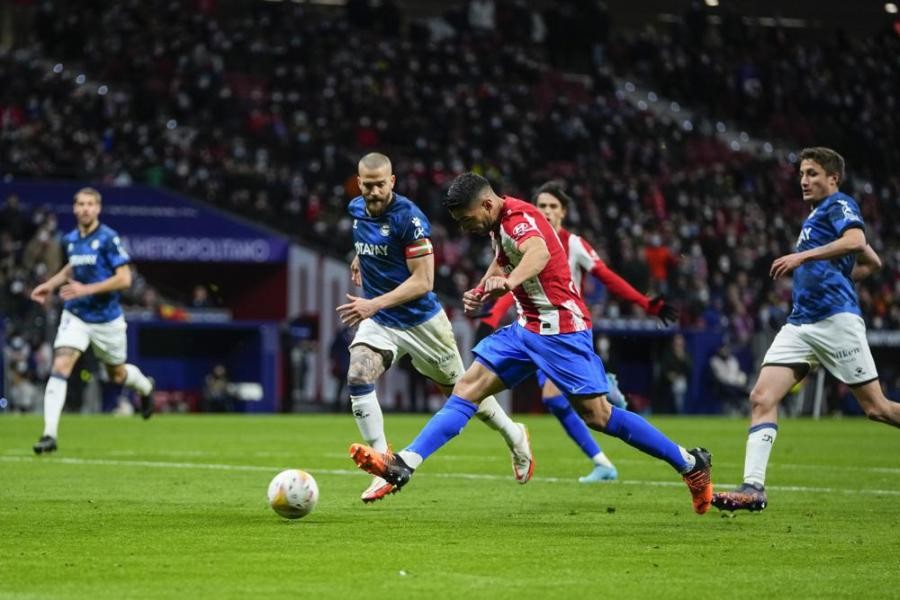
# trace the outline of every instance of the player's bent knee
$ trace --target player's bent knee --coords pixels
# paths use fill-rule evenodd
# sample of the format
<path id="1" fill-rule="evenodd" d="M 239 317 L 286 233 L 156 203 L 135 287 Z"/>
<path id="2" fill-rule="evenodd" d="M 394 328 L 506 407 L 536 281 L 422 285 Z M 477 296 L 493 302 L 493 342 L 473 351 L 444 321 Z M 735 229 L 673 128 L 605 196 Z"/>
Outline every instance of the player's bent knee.
<path id="1" fill-rule="evenodd" d="M 769 409 L 776 405 L 781 398 L 778 398 L 767 389 L 759 386 L 755 386 L 750 393 L 750 399 L 751 409 Z"/>
<path id="2" fill-rule="evenodd" d="M 117 365 L 115 366 L 107 366 L 107 372 L 109 376 L 111 381 L 117 385 L 121 385 L 124 384 L 127 378 L 127 372 L 124 365 Z"/>

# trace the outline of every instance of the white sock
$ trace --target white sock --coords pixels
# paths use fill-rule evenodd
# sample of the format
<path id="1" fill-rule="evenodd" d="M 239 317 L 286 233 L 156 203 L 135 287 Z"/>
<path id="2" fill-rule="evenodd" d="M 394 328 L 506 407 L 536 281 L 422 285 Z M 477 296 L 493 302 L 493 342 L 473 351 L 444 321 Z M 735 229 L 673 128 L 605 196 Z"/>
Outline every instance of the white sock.
<path id="1" fill-rule="evenodd" d="M 153 383 L 142 373 L 138 367 L 132 364 L 125 364 L 126 376 L 124 386 L 136 391 L 143 396 L 149 395 L 153 389 Z"/>
<path id="2" fill-rule="evenodd" d="M 384 423 L 382 411 L 377 399 L 376 392 L 374 391 L 358 396 L 351 395 L 351 408 L 360 433 L 367 444 L 379 452 L 384 452 L 389 449 L 384 431 Z"/>
<path id="3" fill-rule="evenodd" d="M 398 456 L 412 469 L 418 468 L 424 460 L 420 454 L 406 450 L 404 450 L 397 453 L 397 457 Z"/>
<path id="4" fill-rule="evenodd" d="M 485 423 L 492 429 L 500 432 L 507 444 L 511 449 L 522 441 L 523 432 L 521 427 L 512 421 L 493 396 L 487 396 L 480 404 L 475 416 Z"/>
<path id="5" fill-rule="evenodd" d="M 44 399 L 44 417 L 45 425 L 43 435 L 48 435 L 54 438 L 58 437 L 58 428 L 61 415 L 66 399 L 67 387 L 67 380 L 63 378 L 51 375 L 46 385 Z"/>
<path id="6" fill-rule="evenodd" d="M 613 464 L 608 458 L 602 450 L 599 453 L 592 457 L 592 460 L 595 465 L 601 466 L 609 468 L 614 468 Z"/>
<path id="7" fill-rule="evenodd" d="M 696 465 L 696 458 L 691 454 L 683 447 L 679 446 L 679 450 L 682 456 L 686 461 L 687 465 L 683 471 L 681 471 L 681 475 L 690 472 Z"/>
<path id="8" fill-rule="evenodd" d="M 765 485 L 766 470 L 772 448 L 777 435 L 777 425 L 773 423 L 762 423 L 751 428 L 747 439 L 744 472 L 744 482 L 761 486 Z"/>

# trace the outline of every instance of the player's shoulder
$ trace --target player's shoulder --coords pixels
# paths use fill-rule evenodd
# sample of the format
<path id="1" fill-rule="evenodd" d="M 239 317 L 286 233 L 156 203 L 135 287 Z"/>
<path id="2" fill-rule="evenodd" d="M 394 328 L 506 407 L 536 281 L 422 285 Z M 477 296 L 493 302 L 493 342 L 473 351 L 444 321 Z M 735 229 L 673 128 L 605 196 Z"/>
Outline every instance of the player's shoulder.
<path id="1" fill-rule="evenodd" d="M 62 235 L 61 239 L 63 243 L 73 243 L 78 241 L 79 237 L 79 231 L 77 227 Z"/>
<path id="2" fill-rule="evenodd" d="M 427 222 L 427 218 L 419 206 L 409 198 L 395 193 L 393 206 L 390 212 L 392 217 L 397 220 L 403 220 L 416 219 Z"/>
<path id="3" fill-rule="evenodd" d="M 101 223 L 98 228 L 98 236 L 104 239 L 114 239 L 119 237 L 118 232 L 112 228 L 106 225 Z"/>
<path id="4" fill-rule="evenodd" d="M 849 204 L 854 207 L 858 209 L 859 205 L 855 198 L 843 192 L 840 191 L 833 195 L 836 202 L 844 204 Z"/>

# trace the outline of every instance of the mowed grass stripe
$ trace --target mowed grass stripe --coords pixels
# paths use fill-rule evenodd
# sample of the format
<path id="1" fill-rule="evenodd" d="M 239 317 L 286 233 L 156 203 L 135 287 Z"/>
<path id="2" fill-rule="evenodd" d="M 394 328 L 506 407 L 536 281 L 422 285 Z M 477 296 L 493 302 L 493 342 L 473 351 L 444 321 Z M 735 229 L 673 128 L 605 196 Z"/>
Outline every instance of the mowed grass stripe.
<path id="1" fill-rule="evenodd" d="M 284 467 L 272 466 L 158 461 L 53 457 L 0 456 L 0 462 L 43 462 L 72 465 L 161 468 L 262 472 L 276 473 Z M 900 496 L 900 490 L 860 488 L 846 488 L 795 486 L 767 486 L 768 490 L 803 493 L 839 493 L 851 495 L 877 495 Z M 422 473 L 416 477 L 433 477 L 447 479 L 506 481 L 511 477 L 486 474 L 466 473 Z M 679 487 L 685 484 L 679 481 L 635 480 L 624 479 L 616 482 L 623 485 L 642 485 L 672 487 Z M 308 472 L 332 475 L 361 475 L 360 471 L 349 469 L 325 469 L 307 468 Z M 536 477 L 531 481 L 545 483 L 573 483 L 572 478 L 548 477 Z M 734 487 L 734 483 L 717 483 L 717 487 Z M 614 482 L 602 485 L 615 485 Z"/>

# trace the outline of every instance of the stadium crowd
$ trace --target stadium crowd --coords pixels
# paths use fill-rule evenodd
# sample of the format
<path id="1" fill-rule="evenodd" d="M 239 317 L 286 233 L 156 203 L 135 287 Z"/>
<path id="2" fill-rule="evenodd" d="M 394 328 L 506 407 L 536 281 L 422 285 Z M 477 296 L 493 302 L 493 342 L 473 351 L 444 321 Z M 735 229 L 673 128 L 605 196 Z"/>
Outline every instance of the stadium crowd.
<path id="1" fill-rule="evenodd" d="M 5 175 L 46 178 L 66 177 L 114 185 L 142 182 L 168 186 L 282 229 L 300 241 L 345 257 L 351 247 L 347 200 L 355 194 L 355 162 L 363 152 L 378 149 L 393 157 L 398 191 L 415 199 L 432 220 L 441 291 L 457 299 L 491 259 L 485 244 L 460 236 L 440 206 L 444 185 L 456 174 L 472 168 L 495 181 L 503 192 L 523 197 L 548 178 L 566 179 L 577 204 L 569 210 L 568 224 L 594 242 L 607 261 L 641 291 L 665 295 L 682 308 L 682 327 L 727 330 L 733 343 L 748 346 L 756 333 L 773 334 L 790 310 L 790 282 L 772 282 L 767 273 L 773 259 L 792 250 L 804 213 L 795 165 L 784 157 L 757 157 L 727 150 L 716 138 L 713 124 L 718 117 L 738 119 L 753 135 L 794 140 L 792 145 L 827 142 L 847 154 L 850 180 L 844 187 L 863 206 L 869 241 L 882 255 L 886 268 L 859 288 L 869 328 L 896 329 L 900 324 L 896 209 L 900 179 L 883 165 L 897 163 L 896 88 L 898 64 L 871 60 L 875 53 L 897 50 L 898 40 L 885 36 L 841 46 L 842 61 L 830 61 L 841 39 L 817 47 L 779 31 L 743 26 L 736 46 L 720 42 L 735 24 L 703 25 L 701 46 L 690 46 L 685 30 L 698 25 L 689 17 L 674 31 L 609 32 L 609 21 L 598 2 L 566 0 L 539 14 L 523 2 L 473 1 L 437 19 L 403 22 L 392 2 L 349 2 L 346 14 L 290 3 L 251 3 L 244 11 L 199 1 L 188 11 L 183 2 L 149 3 L 130 0 L 82 5 L 48 2 L 35 7 L 33 36 L 0 58 L 0 79 L 10 83 L 0 91 L 0 159 Z M 47 215 L 21 213 L 8 198 L 0 242 L 3 306 L 31 331 L 53 332 L 44 312 L 26 300 L 31 285 L 53 271 L 54 256 L 31 260 L 57 232 Z M 617 93 L 614 75 L 637 74 L 709 118 L 689 125 L 640 110 Z M 594 287 L 587 289 L 597 316 L 614 317 L 632 312 Z M 47 338 L 23 331 L 8 337 L 42 349 Z M 828 76 L 799 78 L 790 70 L 799 62 Z"/>

